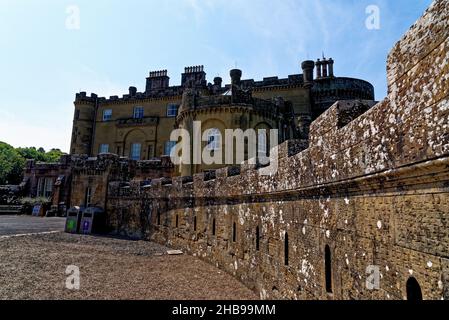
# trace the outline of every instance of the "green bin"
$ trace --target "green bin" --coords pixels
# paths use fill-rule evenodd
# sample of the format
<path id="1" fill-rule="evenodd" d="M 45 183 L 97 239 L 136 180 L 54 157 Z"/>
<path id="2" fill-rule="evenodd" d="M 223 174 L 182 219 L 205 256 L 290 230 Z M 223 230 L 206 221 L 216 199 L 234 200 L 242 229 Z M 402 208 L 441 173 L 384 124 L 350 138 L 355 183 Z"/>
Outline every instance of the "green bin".
<path id="1" fill-rule="evenodd" d="M 80 229 L 83 211 L 84 211 L 83 208 L 75 206 L 77 207 L 75 207 L 70 208 L 67 212 L 67 214 L 65 228 L 65 232 L 74 234 L 79 233 Z"/>

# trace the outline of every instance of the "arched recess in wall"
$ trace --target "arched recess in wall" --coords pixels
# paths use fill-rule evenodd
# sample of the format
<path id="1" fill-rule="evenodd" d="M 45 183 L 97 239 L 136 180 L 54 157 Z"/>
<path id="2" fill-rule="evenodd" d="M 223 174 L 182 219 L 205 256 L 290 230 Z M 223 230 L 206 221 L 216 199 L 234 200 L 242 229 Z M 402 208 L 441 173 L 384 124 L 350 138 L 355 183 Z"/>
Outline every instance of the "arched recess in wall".
<path id="1" fill-rule="evenodd" d="M 257 142 L 257 153 L 259 157 L 262 154 L 269 156 L 269 152 L 270 148 L 274 145 L 274 141 L 270 141 L 270 131 L 272 128 L 268 123 L 264 122 L 260 122 L 253 128 L 256 130 Z M 258 131 L 260 130 L 265 130 L 265 135 L 263 131 Z"/>
<path id="2" fill-rule="evenodd" d="M 331 293 L 333 292 L 332 285 L 332 260 L 330 247 L 326 244 L 325 251 L 325 285 L 326 291 L 327 293 Z"/>
<path id="3" fill-rule="evenodd" d="M 415 277 L 410 277 L 407 282 L 406 284 L 407 300 L 410 301 L 421 301 L 423 300 L 422 291 L 420 286 L 418 282 Z"/>
<path id="4" fill-rule="evenodd" d="M 147 136 L 145 132 L 143 130 L 139 129 L 133 129 L 126 133 L 126 134 L 124 138 L 124 156 L 126 157 L 130 157 L 130 159 L 132 155 L 131 153 L 133 148 L 133 144 L 135 145 L 134 147 L 134 151 L 138 153 L 138 150 L 137 145 L 140 144 L 140 159 L 143 159 L 146 153 L 146 151 L 147 145 L 146 147 Z"/>
<path id="5" fill-rule="evenodd" d="M 220 148 L 214 149 L 214 155 L 217 151 L 222 157 L 222 163 L 226 162 L 225 161 L 225 129 L 230 129 L 230 126 L 226 126 L 226 124 L 221 120 L 213 116 L 206 120 L 201 123 L 201 138 L 204 140 L 201 145 L 202 151 L 206 150 L 208 144 L 207 139 L 209 134 L 211 130 L 219 131 L 219 135 L 218 139 L 220 139 Z M 195 170 L 198 172 L 201 170 Z M 211 151 L 213 150 L 208 150 Z"/>

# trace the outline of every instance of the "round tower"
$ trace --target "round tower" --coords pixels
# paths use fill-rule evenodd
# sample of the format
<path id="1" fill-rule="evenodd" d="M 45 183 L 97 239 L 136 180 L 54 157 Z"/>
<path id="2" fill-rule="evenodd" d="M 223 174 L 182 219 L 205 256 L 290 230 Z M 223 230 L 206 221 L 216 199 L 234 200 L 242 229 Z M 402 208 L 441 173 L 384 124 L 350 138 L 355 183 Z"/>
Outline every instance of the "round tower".
<path id="1" fill-rule="evenodd" d="M 94 131 L 95 117 L 95 113 L 97 102 L 97 95 L 91 93 L 91 96 L 87 96 L 85 92 L 77 93 L 74 104 L 75 108 L 73 124 L 70 154 L 85 155 L 91 156 L 92 150 L 92 143 Z"/>

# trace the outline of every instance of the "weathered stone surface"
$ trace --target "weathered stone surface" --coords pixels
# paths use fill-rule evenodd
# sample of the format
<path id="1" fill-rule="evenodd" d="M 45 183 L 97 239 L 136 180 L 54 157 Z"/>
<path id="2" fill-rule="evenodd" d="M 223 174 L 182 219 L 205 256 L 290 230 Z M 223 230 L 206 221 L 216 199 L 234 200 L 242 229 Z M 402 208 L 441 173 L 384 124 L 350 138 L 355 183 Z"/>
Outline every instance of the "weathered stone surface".
<path id="1" fill-rule="evenodd" d="M 448 299 L 449 211 L 449 92 L 448 87 L 449 65 L 448 30 L 449 12 L 446 0 L 437 0 L 394 48 L 388 59 L 389 96 L 373 107 L 362 101 L 338 102 L 320 116 L 310 127 L 310 141 L 306 143 L 289 141 L 281 145 L 278 152 L 279 170 L 271 176 L 263 176 L 255 165 L 243 164 L 239 170 L 226 168 L 217 170 L 213 179 L 200 173 L 191 178 L 174 178 L 171 184 L 155 181 L 147 187 L 132 183 L 127 195 L 108 193 L 108 210 L 111 224 L 118 232 L 141 235 L 172 246 L 199 257 L 234 275 L 263 298 L 306 299 L 402 299 L 407 297 L 406 284 L 410 277 L 417 278 L 425 299 Z M 370 265 L 379 269 L 380 287 L 371 291 L 366 284 Z M 332 293 L 326 291 L 325 247 L 330 248 L 331 258 Z"/>

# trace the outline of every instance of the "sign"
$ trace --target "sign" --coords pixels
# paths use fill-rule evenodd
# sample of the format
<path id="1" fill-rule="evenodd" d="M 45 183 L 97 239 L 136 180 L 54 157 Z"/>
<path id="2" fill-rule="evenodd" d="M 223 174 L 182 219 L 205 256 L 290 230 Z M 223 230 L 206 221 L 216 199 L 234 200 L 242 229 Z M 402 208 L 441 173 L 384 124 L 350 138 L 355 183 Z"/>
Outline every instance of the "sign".
<path id="1" fill-rule="evenodd" d="M 40 205 L 36 205 L 33 207 L 32 214 L 34 216 L 40 216 L 41 209 L 42 205 L 38 204 Z"/>

